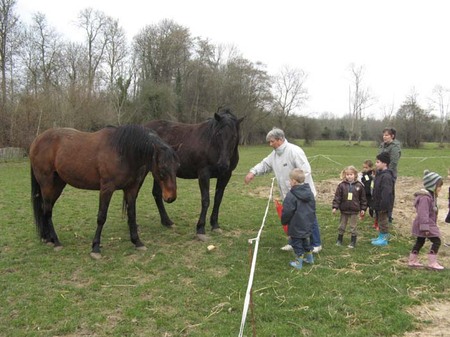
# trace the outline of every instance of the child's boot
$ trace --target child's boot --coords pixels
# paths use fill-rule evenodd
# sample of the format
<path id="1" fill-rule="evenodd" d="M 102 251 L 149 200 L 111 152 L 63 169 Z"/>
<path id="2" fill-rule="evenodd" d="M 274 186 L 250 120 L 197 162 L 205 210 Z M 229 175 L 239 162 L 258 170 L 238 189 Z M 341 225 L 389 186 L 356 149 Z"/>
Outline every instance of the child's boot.
<path id="1" fill-rule="evenodd" d="M 434 270 L 442 270 L 445 268 L 437 262 L 437 255 L 433 253 L 429 253 L 428 256 L 428 268 Z"/>
<path id="2" fill-rule="evenodd" d="M 408 266 L 414 268 L 419 268 L 424 266 L 422 265 L 418 259 L 418 252 L 415 251 L 410 253 L 408 262 Z"/>
<path id="3" fill-rule="evenodd" d="M 338 234 L 338 236 L 336 244 L 338 246 L 342 246 L 343 240 L 343 234 Z"/>
<path id="4" fill-rule="evenodd" d="M 352 235 L 351 238 L 351 242 L 348 246 L 348 248 L 355 248 L 356 246 L 357 237 L 356 235 Z"/>
<path id="5" fill-rule="evenodd" d="M 373 242 L 379 240 L 382 238 L 382 234 L 380 232 L 378 236 L 379 237 L 373 238 L 370 240 Z"/>
<path id="6" fill-rule="evenodd" d="M 310 264 L 314 264 L 314 259 L 312 251 L 311 252 L 307 252 L 305 255 L 304 262 Z"/>
<path id="7" fill-rule="evenodd" d="M 371 242 L 373 244 L 371 245 L 380 246 L 384 246 L 388 245 L 388 240 L 389 234 L 387 233 L 380 233 L 380 235 L 378 239 Z"/>
<path id="8" fill-rule="evenodd" d="M 303 255 L 299 256 L 298 256 L 295 261 L 293 261 L 289 262 L 290 266 L 297 269 L 302 269 L 303 261 Z"/>

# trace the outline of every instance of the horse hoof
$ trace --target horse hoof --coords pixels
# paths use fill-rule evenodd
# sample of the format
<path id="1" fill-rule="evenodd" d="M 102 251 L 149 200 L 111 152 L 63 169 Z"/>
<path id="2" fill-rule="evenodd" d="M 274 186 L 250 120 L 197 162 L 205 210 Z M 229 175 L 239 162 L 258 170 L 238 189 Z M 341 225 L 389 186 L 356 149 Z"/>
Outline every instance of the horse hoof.
<path id="1" fill-rule="evenodd" d="M 205 242 L 209 240 L 209 237 L 204 234 L 197 234 L 198 241 L 199 239 L 200 241 Z"/>
<path id="2" fill-rule="evenodd" d="M 45 241 L 45 244 L 50 247 L 54 247 L 55 246 L 53 242 L 51 241 Z"/>
<path id="3" fill-rule="evenodd" d="M 212 231 L 213 233 L 222 234 L 223 232 L 221 228 L 213 228 Z"/>
<path id="4" fill-rule="evenodd" d="M 145 246 L 140 246 L 135 248 L 138 250 L 141 251 L 146 251 L 147 249 L 147 247 Z"/>
<path id="5" fill-rule="evenodd" d="M 93 258 L 95 260 L 100 260 L 102 257 L 100 253 L 91 252 L 90 254 L 91 258 Z"/>
<path id="6" fill-rule="evenodd" d="M 57 252 L 62 250 L 63 248 L 63 246 L 61 245 L 57 246 L 54 246 L 54 251 L 56 251 Z"/>

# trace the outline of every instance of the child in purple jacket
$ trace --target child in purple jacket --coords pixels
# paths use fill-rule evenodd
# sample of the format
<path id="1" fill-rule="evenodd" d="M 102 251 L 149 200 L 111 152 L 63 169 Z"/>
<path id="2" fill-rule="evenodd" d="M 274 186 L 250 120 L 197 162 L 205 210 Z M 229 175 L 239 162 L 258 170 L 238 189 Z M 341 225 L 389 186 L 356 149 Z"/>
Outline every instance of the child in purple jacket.
<path id="1" fill-rule="evenodd" d="M 426 239 L 430 240 L 432 244 L 428 256 L 428 269 L 441 270 L 445 269 L 437 261 L 437 254 L 441 245 L 440 232 L 437 223 L 437 217 L 438 213 L 437 200 L 438 195 L 443 185 L 443 179 L 439 174 L 426 170 L 424 171 L 423 182 L 424 188 L 414 194 L 415 198 L 414 205 L 417 213 L 412 225 L 412 235 L 416 237 L 416 241 L 409 256 L 408 266 L 415 268 L 424 266 L 418 261 L 418 256 L 420 249 L 424 246 Z"/>

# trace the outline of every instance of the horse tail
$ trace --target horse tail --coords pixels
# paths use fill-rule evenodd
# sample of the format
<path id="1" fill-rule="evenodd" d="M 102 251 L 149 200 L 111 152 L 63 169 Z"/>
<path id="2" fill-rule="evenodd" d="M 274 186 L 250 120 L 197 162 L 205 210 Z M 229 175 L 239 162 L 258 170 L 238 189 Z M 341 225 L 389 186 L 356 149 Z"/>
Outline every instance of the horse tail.
<path id="1" fill-rule="evenodd" d="M 35 223 L 38 234 L 41 239 L 44 238 L 44 223 L 43 219 L 44 217 L 43 204 L 43 200 L 40 186 L 37 180 L 32 167 L 31 168 L 31 198 L 33 209 Z"/>

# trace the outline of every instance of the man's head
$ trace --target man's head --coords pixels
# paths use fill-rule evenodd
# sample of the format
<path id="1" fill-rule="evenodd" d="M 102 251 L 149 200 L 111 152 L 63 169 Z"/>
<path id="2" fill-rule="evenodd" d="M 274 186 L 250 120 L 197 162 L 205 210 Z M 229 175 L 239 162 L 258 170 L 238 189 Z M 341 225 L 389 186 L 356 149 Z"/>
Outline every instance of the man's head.
<path id="1" fill-rule="evenodd" d="M 277 149 L 279 146 L 283 144 L 285 140 L 285 136 L 284 131 L 278 128 L 274 127 L 273 129 L 269 131 L 266 137 L 266 140 L 273 149 Z"/>

